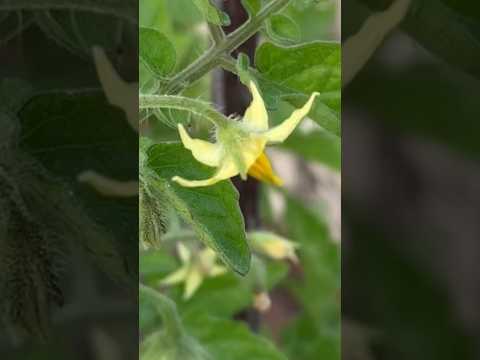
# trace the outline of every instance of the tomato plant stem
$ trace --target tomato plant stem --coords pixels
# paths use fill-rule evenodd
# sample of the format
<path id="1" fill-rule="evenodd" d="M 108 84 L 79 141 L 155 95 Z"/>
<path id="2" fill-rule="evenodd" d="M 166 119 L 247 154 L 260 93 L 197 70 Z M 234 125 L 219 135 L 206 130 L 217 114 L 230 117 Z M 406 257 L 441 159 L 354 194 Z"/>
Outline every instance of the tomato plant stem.
<path id="1" fill-rule="evenodd" d="M 252 17 L 236 30 L 224 38 L 215 43 L 211 48 L 195 61 L 183 70 L 174 76 L 169 82 L 165 89 L 166 93 L 178 93 L 185 87 L 190 85 L 202 77 L 214 68 L 220 65 L 220 57 L 231 52 L 236 49 L 256 33 L 263 26 L 263 22 L 271 15 L 279 11 L 288 4 L 290 0 L 273 0 L 259 11 L 257 15 Z"/>
<path id="2" fill-rule="evenodd" d="M 183 110 L 193 113 L 207 119 L 219 127 L 226 126 L 229 122 L 228 118 L 224 115 L 212 108 L 210 104 L 206 102 L 182 96 L 168 95 L 139 95 L 139 108 L 142 109 L 168 108 L 172 109 Z"/>
<path id="3" fill-rule="evenodd" d="M 165 330 L 166 328 L 166 333 L 170 335 L 174 339 L 183 336 L 184 332 L 183 328 L 181 324 L 175 303 L 170 299 L 159 292 L 149 287 L 139 283 L 139 291 L 140 297 L 142 297 L 155 307 L 156 310 L 161 314 Z"/>

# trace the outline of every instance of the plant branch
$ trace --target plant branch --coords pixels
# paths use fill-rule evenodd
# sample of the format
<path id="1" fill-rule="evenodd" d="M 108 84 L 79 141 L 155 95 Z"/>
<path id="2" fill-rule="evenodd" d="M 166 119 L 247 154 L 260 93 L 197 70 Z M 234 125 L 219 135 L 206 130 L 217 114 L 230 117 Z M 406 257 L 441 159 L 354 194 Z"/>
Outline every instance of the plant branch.
<path id="1" fill-rule="evenodd" d="M 164 108 L 168 108 L 187 111 L 205 118 L 218 126 L 226 126 L 229 121 L 227 117 L 211 107 L 209 103 L 202 101 L 186 97 L 170 95 L 139 95 L 139 106 L 140 110 L 145 109 Z"/>
<path id="2" fill-rule="evenodd" d="M 209 30 L 212 38 L 214 42 L 214 44 L 218 44 L 223 42 L 225 39 L 225 34 L 221 26 L 216 25 L 211 23 L 208 23 Z"/>
<path id="3" fill-rule="evenodd" d="M 173 77 L 170 81 L 166 88 L 166 94 L 174 94 L 180 92 L 182 88 L 193 83 L 202 77 L 211 70 L 219 65 L 219 59 L 222 55 L 229 54 L 236 49 L 256 33 L 263 26 L 263 22 L 271 15 L 279 11 L 288 4 L 290 0 L 273 0 L 259 11 L 257 15 L 251 18 L 235 31 L 227 36 L 224 41 L 214 44 L 210 49 L 194 62 Z"/>
<path id="4" fill-rule="evenodd" d="M 175 303 L 170 299 L 164 295 L 157 291 L 149 287 L 139 283 L 139 295 L 147 300 L 151 304 L 152 304 L 161 316 L 168 334 L 173 338 L 179 337 L 183 336 L 184 332 L 183 327 L 180 320 Z"/>

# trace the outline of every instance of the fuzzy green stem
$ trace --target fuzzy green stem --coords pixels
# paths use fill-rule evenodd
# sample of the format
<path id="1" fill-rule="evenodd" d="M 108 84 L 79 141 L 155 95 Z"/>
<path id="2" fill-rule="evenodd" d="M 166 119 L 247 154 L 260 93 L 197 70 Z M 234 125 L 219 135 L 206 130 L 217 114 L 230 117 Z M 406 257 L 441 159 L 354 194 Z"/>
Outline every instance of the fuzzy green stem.
<path id="1" fill-rule="evenodd" d="M 208 25 L 210 32 L 212 38 L 214 42 L 214 44 L 222 43 L 225 39 L 225 34 L 221 26 L 210 23 L 208 23 Z"/>
<path id="2" fill-rule="evenodd" d="M 175 303 L 170 299 L 164 295 L 157 291 L 149 287 L 139 283 L 139 295 L 148 301 L 159 313 L 162 318 L 164 326 L 168 334 L 173 338 L 179 338 L 184 335 L 184 330 L 179 317 Z"/>
<path id="3" fill-rule="evenodd" d="M 220 127 L 228 126 L 229 121 L 227 117 L 219 112 L 212 108 L 210 104 L 206 102 L 190 98 L 180 96 L 168 95 L 139 95 L 139 108 L 144 109 L 167 108 L 187 111 L 205 118 L 214 124 Z"/>
<path id="4" fill-rule="evenodd" d="M 213 46 L 198 59 L 172 78 L 166 88 L 166 93 L 176 93 L 180 92 L 182 88 L 193 83 L 202 77 L 211 70 L 219 65 L 219 59 L 222 55 L 229 54 L 236 49 L 256 33 L 261 27 L 266 19 L 271 15 L 279 11 L 288 4 L 290 0 L 273 0 L 259 11 L 257 15 L 251 18 L 235 31 L 227 36 L 223 41 L 217 43 Z"/>

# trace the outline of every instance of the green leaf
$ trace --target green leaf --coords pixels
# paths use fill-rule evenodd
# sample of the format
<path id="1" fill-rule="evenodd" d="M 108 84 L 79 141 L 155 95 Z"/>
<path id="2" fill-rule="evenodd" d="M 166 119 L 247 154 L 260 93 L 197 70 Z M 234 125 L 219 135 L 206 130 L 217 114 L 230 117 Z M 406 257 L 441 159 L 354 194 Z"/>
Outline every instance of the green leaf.
<path id="1" fill-rule="evenodd" d="M 290 45 L 297 42 L 301 40 L 301 35 L 299 26 L 289 17 L 281 14 L 277 14 L 270 17 L 266 24 L 266 32 L 269 37 L 275 42 L 282 45 Z"/>
<path id="2" fill-rule="evenodd" d="M 248 272 L 250 265 L 250 252 L 246 240 L 244 221 L 238 203 L 238 193 L 230 181 L 223 181 L 213 186 L 197 188 L 189 188 L 183 187 L 171 181 L 172 177 L 177 175 L 189 179 L 201 179 L 211 177 L 215 169 L 203 165 L 194 159 L 190 152 L 179 143 L 162 143 L 150 147 L 147 152 L 147 167 L 153 171 L 154 176 L 149 176 L 147 182 L 160 192 L 167 202 L 176 209 L 183 220 L 192 226 L 201 240 L 216 251 L 225 263 L 229 265 L 233 270 L 243 275 Z"/>
<path id="3" fill-rule="evenodd" d="M 261 5 L 261 0 L 242 0 L 241 2 L 243 6 L 248 13 L 250 18 L 254 17 L 261 9 L 262 3 Z"/>
<path id="4" fill-rule="evenodd" d="M 230 19 L 228 15 L 224 12 L 220 10 L 213 4 L 211 0 L 193 0 L 194 3 L 202 13 L 206 20 L 212 24 L 226 26 L 230 25 Z"/>
<path id="5" fill-rule="evenodd" d="M 286 357 L 279 352 L 271 342 L 259 335 L 256 335 L 249 331 L 245 324 L 229 320 L 217 319 L 200 313 L 195 316 L 192 316 L 185 319 L 185 326 L 191 334 L 195 336 L 212 356 L 213 360 L 241 360 L 250 359 L 273 360 L 286 360 Z"/>
<path id="6" fill-rule="evenodd" d="M 282 147 L 288 149 L 301 156 L 303 159 L 310 160 L 324 164 L 335 170 L 340 170 L 341 166 L 341 142 L 340 138 L 327 132 L 322 129 L 306 134 L 302 134 L 298 132 L 294 132 L 282 145 Z"/>
<path id="7" fill-rule="evenodd" d="M 264 43 L 256 50 L 255 63 L 258 70 L 268 78 L 301 92 L 309 94 L 315 91 L 322 93 L 325 92 L 338 91 L 340 88 L 341 69 L 340 64 L 341 59 L 340 48 L 340 44 L 332 42 L 326 42 L 317 41 L 309 43 L 290 47 L 283 47 L 277 46 L 271 43 Z"/>
<path id="8" fill-rule="evenodd" d="M 175 48 L 165 35 L 152 28 L 140 27 L 139 33 L 140 43 L 140 59 L 149 70 L 158 77 L 163 78 L 170 74 L 174 69 L 176 62 L 176 55 Z"/>
<path id="9" fill-rule="evenodd" d="M 269 43 L 265 43 L 256 50 L 255 63 L 258 70 L 263 77 L 279 85 L 274 91 L 280 91 L 280 96 L 296 107 L 302 106 L 312 92 L 320 92 L 321 96 L 317 100 L 309 116 L 325 129 L 337 135 L 340 133 L 340 113 L 341 66 L 340 45 L 336 43 L 315 41 L 310 43 L 289 47 L 282 47 Z M 285 92 L 285 88 L 290 89 L 290 92 Z"/>

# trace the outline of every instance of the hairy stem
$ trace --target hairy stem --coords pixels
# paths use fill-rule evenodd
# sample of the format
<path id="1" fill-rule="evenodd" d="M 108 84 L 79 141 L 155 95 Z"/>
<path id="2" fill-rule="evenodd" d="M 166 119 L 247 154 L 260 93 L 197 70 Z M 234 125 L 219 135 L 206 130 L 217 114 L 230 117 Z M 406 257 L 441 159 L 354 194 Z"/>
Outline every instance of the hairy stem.
<path id="1" fill-rule="evenodd" d="M 170 81 L 166 88 L 166 93 L 178 93 L 183 88 L 193 83 L 202 77 L 211 70 L 219 65 L 219 59 L 222 55 L 229 54 L 236 49 L 257 32 L 258 32 L 266 19 L 271 15 L 279 11 L 288 4 L 290 0 L 272 0 L 255 16 L 251 18 L 235 31 L 227 36 L 221 41 L 214 44 L 210 49 L 194 62 L 173 77 Z"/>
<path id="2" fill-rule="evenodd" d="M 180 337 L 184 335 L 184 331 L 177 310 L 175 303 L 170 299 L 164 295 L 157 291 L 149 287 L 139 283 L 139 295 L 148 301 L 158 311 L 161 316 L 168 334 L 173 338 Z"/>
<path id="3" fill-rule="evenodd" d="M 139 106 L 140 110 L 144 109 L 167 108 L 187 111 L 207 119 L 219 127 L 226 126 L 229 121 L 227 117 L 211 107 L 209 103 L 202 101 L 186 97 L 170 95 L 139 95 Z"/>
<path id="4" fill-rule="evenodd" d="M 209 23 L 208 24 L 209 30 L 212 38 L 215 44 L 222 43 L 225 39 L 225 34 L 221 26 L 216 25 Z"/>

